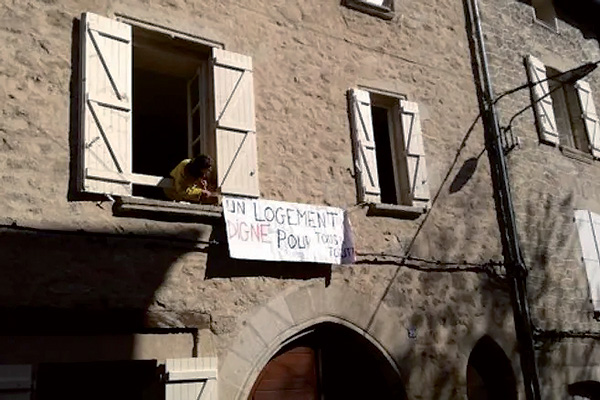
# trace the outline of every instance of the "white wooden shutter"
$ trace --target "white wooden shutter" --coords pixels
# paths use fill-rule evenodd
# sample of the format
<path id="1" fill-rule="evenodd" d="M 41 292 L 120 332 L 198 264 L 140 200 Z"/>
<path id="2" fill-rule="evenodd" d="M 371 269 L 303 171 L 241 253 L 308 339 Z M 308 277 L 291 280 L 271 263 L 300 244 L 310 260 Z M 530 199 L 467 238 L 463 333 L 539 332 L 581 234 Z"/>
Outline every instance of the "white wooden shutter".
<path id="1" fill-rule="evenodd" d="M 217 359 L 213 357 L 202 357 L 198 358 L 168 359 L 165 366 L 166 367 L 165 400 L 217 400 Z"/>
<path id="2" fill-rule="evenodd" d="M 82 17 L 81 52 L 81 143 L 83 163 L 83 175 L 82 190 L 87 192 L 126 195 L 131 194 L 131 184 L 127 175 L 131 172 L 131 153 L 132 131 L 131 109 L 132 93 L 132 40 L 131 27 L 126 24 L 90 13 L 84 13 Z"/>
<path id="3" fill-rule="evenodd" d="M 592 90 L 588 82 L 580 80 L 575 84 L 582 112 L 582 116 L 587 134 L 591 152 L 596 157 L 600 157 L 600 124 L 594 103 Z"/>
<path id="4" fill-rule="evenodd" d="M 32 365 L 0 365 L 0 400 L 27 400 L 31 399 L 32 379 Z"/>
<path id="5" fill-rule="evenodd" d="M 359 202 L 377 203 L 381 202 L 378 172 L 377 167 L 376 149 L 373 125 L 372 120 L 370 95 L 367 91 L 356 89 L 350 89 L 350 110 L 352 125 L 353 144 L 354 148 L 356 177 L 359 190 Z"/>
<path id="6" fill-rule="evenodd" d="M 400 118 L 406 157 L 409 187 L 409 197 L 414 202 L 429 202 L 430 196 L 427 169 L 420 122 L 418 104 L 410 101 L 400 100 Z"/>
<path id="7" fill-rule="evenodd" d="M 527 70 L 530 82 L 534 84 L 531 90 L 534 103 L 534 112 L 535 112 L 540 140 L 549 143 L 558 144 L 559 141 L 558 132 L 553 106 L 552 99 L 549 93 L 549 86 L 548 84 L 545 65 L 538 59 L 530 55 L 526 57 Z"/>
<path id="8" fill-rule="evenodd" d="M 259 191 L 255 114 L 252 68 L 252 61 L 250 57 L 214 48 L 212 55 L 213 92 L 214 96 L 214 119 L 216 124 L 217 170 L 217 181 L 222 193 L 254 197 L 259 197 Z"/>
<path id="9" fill-rule="evenodd" d="M 600 311 L 600 264 L 599 249 L 600 241 L 598 235 L 600 235 L 600 216 L 585 210 L 575 210 L 575 219 L 578 230 L 584 265 L 585 266 L 591 298 L 594 306 L 594 310 Z"/>
<path id="10" fill-rule="evenodd" d="M 187 111 L 188 133 L 188 157 L 192 158 L 202 153 L 201 142 L 203 136 L 203 123 L 205 116 L 204 112 L 206 108 L 203 103 L 202 88 L 202 69 L 198 68 L 193 78 L 188 81 L 187 86 Z"/>

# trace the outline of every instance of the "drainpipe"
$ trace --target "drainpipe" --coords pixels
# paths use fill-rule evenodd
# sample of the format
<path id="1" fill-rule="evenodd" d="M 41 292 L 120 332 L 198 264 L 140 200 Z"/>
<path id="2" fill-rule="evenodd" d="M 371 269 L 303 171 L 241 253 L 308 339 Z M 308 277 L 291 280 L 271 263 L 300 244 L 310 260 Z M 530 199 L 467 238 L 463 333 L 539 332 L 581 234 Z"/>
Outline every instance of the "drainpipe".
<path id="1" fill-rule="evenodd" d="M 485 143 L 490 165 L 496 210 L 509 286 L 516 334 L 520 355 L 520 361 L 527 400 L 541 400 L 533 337 L 532 325 L 527 296 L 527 289 L 526 285 L 527 269 L 522 257 L 518 236 L 514 209 L 511 195 L 506 162 L 501 142 L 500 130 L 497 111 L 495 107 L 495 98 L 489 74 L 487 58 L 481 25 L 478 0 L 465 0 L 466 9 L 468 16 L 467 25 L 472 53 L 474 61 L 473 66 L 477 84 L 478 99 L 483 119 Z"/>

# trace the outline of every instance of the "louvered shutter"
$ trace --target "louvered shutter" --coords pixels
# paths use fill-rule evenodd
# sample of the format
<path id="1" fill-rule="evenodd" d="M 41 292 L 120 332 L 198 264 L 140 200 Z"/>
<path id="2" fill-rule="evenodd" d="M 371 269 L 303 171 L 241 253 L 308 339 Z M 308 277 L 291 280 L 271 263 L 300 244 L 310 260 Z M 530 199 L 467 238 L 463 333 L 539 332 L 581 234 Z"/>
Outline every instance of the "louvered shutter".
<path id="1" fill-rule="evenodd" d="M 590 86 L 588 82 L 580 80 L 575 84 L 582 112 L 582 116 L 589 141 L 591 153 L 596 157 L 600 157 L 600 124 L 593 100 L 593 94 Z"/>
<path id="2" fill-rule="evenodd" d="M 367 91 L 356 89 L 350 89 L 350 109 L 352 124 L 353 144 L 354 148 L 356 177 L 359 190 L 359 202 L 379 203 L 381 200 L 377 164 L 375 140 L 372 120 L 370 95 Z"/>
<path id="3" fill-rule="evenodd" d="M 430 199 L 428 177 L 419 113 L 418 104 L 410 101 L 400 100 L 400 114 L 401 126 L 405 150 L 409 187 L 409 197 L 414 202 L 428 202 Z"/>
<path id="4" fill-rule="evenodd" d="M 125 195 L 131 194 L 131 186 L 128 175 L 131 171 L 132 122 L 131 118 L 132 84 L 132 40 L 131 27 L 126 24 L 90 13 L 86 13 L 82 15 L 81 54 L 81 141 L 83 172 L 82 190 L 86 192 Z"/>
<path id="5" fill-rule="evenodd" d="M 214 104 L 214 120 L 216 124 L 217 170 L 217 180 L 223 194 L 228 194 L 255 197 L 259 197 L 259 189 L 254 98 L 252 67 L 252 61 L 250 57 L 215 48 L 212 54 L 212 65 Z"/>
<path id="6" fill-rule="evenodd" d="M 598 235 L 600 234 L 600 216 L 585 210 L 575 210 L 575 218 L 578 230 L 584 265 L 586 270 L 590 292 L 595 311 L 600 311 L 600 266 L 599 247 L 600 243 Z"/>
<path id="7" fill-rule="evenodd" d="M 202 357 L 198 358 L 172 359 L 166 360 L 165 371 L 166 369 L 165 396 L 165 400 L 217 400 L 217 360 L 213 357 Z"/>
<path id="8" fill-rule="evenodd" d="M 557 126 L 553 106 L 552 99 L 549 93 L 549 86 L 548 84 L 545 65 L 538 59 L 530 55 L 526 59 L 528 76 L 531 83 L 534 84 L 531 90 L 534 107 L 540 140 L 549 143 L 558 144 L 559 140 Z"/>
<path id="9" fill-rule="evenodd" d="M 0 365 L 0 399 L 21 400 L 27 400 L 31 399 L 32 379 L 32 369 L 31 365 Z"/>

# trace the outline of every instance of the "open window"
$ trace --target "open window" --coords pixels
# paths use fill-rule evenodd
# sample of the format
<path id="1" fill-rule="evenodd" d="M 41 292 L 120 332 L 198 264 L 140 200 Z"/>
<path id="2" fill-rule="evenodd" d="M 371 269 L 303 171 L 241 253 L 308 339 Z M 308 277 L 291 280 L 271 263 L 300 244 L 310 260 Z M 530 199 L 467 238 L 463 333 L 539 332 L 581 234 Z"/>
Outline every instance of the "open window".
<path id="1" fill-rule="evenodd" d="M 553 30 L 557 30 L 556 11 L 552 0 L 531 0 L 531 4 L 534 9 L 534 17 L 536 21 Z"/>
<path id="2" fill-rule="evenodd" d="M 351 116 L 356 178 L 359 201 L 369 203 L 381 203 L 391 205 L 426 207 L 430 199 L 427 170 L 419 114 L 418 104 L 401 98 L 375 93 L 360 89 L 351 89 L 349 93 L 350 112 Z"/>
<path id="3" fill-rule="evenodd" d="M 226 194 L 259 197 L 258 182 L 252 70 L 252 61 L 249 57 L 162 32 L 135 26 L 86 12 L 82 17 L 81 47 L 80 164 L 79 188 L 84 192 L 126 196 L 135 195 L 161 198 L 163 192 L 158 188 L 170 185 L 169 173 L 181 160 L 203 154 L 213 156 L 216 166 L 212 184 Z"/>
<path id="4" fill-rule="evenodd" d="M 581 151 L 590 153 L 595 157 L 600 157 L 600 121 L 596 113 L 591 87 L 587 82 L 580 80 L 574 83 L 564 82 L 558 79 L 551 78 L 560 75 L 560 71 L 545 65 L 538 59 L 532 56 L 527 56 L 526 62 L 529 79 L 532 84 L 532 98 L 540 140 L 547 143 L 573 148 Z"/>

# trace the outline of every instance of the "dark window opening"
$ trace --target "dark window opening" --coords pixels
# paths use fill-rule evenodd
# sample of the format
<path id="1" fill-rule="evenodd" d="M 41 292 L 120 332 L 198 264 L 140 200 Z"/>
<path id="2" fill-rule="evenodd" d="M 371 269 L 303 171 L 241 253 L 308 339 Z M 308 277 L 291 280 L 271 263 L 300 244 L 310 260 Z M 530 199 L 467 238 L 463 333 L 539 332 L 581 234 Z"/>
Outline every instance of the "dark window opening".
<path id="1" fill-rule="evenodd" d="M 576 396 L 580 399 L 600 400 L 600 382 L 596 381 L 581 381 L 568 385 L 568 392 L 570 396 Z"/>
<path id="2" fill-rule="evenodd" d="M 559 135 L 559 143 L 564 146 L 575 148 L 581 151 L 587 151 L 589 147 L 588 139 L 583 121 L 581 117 L 582 113 L 581 107 L 579 103 L 577 92 L 574 84 L 564 84 L 557 80 L 549 79 L 549 88 L 551 95 L 557 128 Z M 559 75 L 560 71 L 550 67 L 546 67 L 548 77 Z"/>
<path id="3" fill-rule="evenodd" d="M 534 7 L 536 20 L 553 29 L 556 29 L 556 12 L 554 7 L 553 0 L 532 0 L 532 6 Z"/>
<path id="4" fill-rule="evenodd" d="M 194 143 L 195 149 L 190 148 L 189 136 L 196 138 L 207 131 L 207 121 L 190 115 L 193 111 L 197 116 L 204 115 L 197 106 L 194 111 L 190 105 L 206 104 L 207 92 L 206 66 L 208 58 L 208 49 L 204 46 L 179 39 L 173 39 L 165 35 L 134 27 L 133 34 L 133 110 L 132 169 L 134 173 L 164 177 L 168 177 L 171 170 L 182 160 L 192 155 L 200 154 L 200 139 Z M 137 196 L 166 199 L 161 188 L 138 185 L 134 185 L 133 194 Z"/>
<path id="5" fill-rule="evenodd" d="M 84 398 L 88 400 L 164 400 L 164 384 L 161 383 L 157 368 L 156 361 L 125 361 L 121 362 L 68 363 L 52 364 L 41 364 L 38 368 L 36 382 L 35 396 L 36 400 L 79 400 Z"/>
<path id="6" fill-rule="evenodd" d="M 379 183 L 381 194 L 381 202 L 389 204 L 398 204 L 396 181 L 394 170 L 394 156 L 392 152 L 391 133 L 389 119 L 389 111 L 387 108 L 372 106 L 371 108 L 375 142 L 377 151 L 377 170 L 379 178 Z"/>

